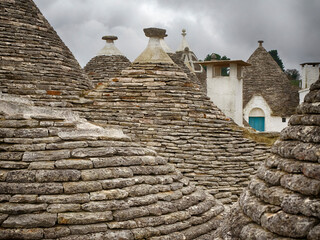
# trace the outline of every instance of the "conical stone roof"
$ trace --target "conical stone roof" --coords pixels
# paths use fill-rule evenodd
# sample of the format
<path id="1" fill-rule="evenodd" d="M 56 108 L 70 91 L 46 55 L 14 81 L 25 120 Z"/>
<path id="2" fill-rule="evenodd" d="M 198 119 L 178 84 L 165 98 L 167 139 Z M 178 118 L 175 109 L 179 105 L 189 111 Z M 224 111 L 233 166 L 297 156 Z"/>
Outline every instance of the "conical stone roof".
<path id="1" fill-rule="evenodd" d="M 124 69 L 130 65 L 129 59 L 122 54 L 115 46 L 113 42 L 118 37 L 113 36 L 106 36 L 102 38 L 102 39 L 107 41 L 106 45 L 95 57 L 90 60 L 84 68 L 85 71 L 95 86 L 101 83 L 109 81 L 112 78 L 120 76 L 120 72 Z"/>
<path id="2" fill-rule="evenodd" d="M 280 140 L 275 143 L 272 149 L 272 154 L 260 167 L 257 174 L 251 181 L 248 187 L 242 194 L 237 207 L 231 210 L 232 213 L 224 227 L 222 236 L 226 239 L 307 239 L 311 240 L 320 239 L 320 134 L 320 79 L 310 87 L 310 92 L 306 97 L 304 103 L 298 106 L 297 113 L 291 117 L 288 127 L 281 132 Z"/>
<path id="3" fill-rule="evenodd" d="M 221 219 L 219 215 L 223 210 L 223 206 L 210 195 L 190 184 L 187 179 L 163 158 L 158 156 L 153 150 L 142 148 L 119 130 L 102 128 L 88 123 L 71 112 L 31 106 L 22 101 L 1 96 L 0 105 L 0 239 L 59 239 L 63 240 L 84 239 L 154 239 L 201 239 L 202 235 L 216 229 Z"/>
<path id="4" fill-rule="evenodd" d="M 258 48 L 254 52 L 247 61 L 251 66 L 245 67 L 243 75 L 243 108 L 247 104 L 254 95 L 261 95 L 266 101 L 270 107 L 273 115 L 282 116 L 290 116 L 295 113 L 295 108 L 298 106 L 299 100 L 298 88 L 292 85 L 286 75 L 281 69 L 272 57 L 260 43 Z"/>
<path id="5" fill-rule="evenodd" d="M 207 92 L 207 88 L 206 73 L 205 71 L 201 72 L 194 72 L 190 70 L 190 69 L 183 60 L 183 52 L 178 52 L 174 53 L 167 53 L 174 62 L 176 64 L 187 74 L 188 78 L 192 80 L 195 84 L 198 84 L 201 90 L 206 94 Z"/>
<path id="6" fill-rule="evenodd" d="M 16 0 L 14 1 L 1 1 L 0 8 L 0 54 L 1 58 L 0 73 L 0 92 L 28 96 L 37 101 L 36 104 L 43 105 L 67 105 L 62 103 L 71 101 L 81 94 L 83 90 L 91 88 L 91 83 L 68 48 L 65 45 L 54 30 L 43 16 L 32 0 Z"/>
<path id="7" fill-rule="evenodd" d="M 211 194 L 225 202 L 236 201 L 243 188 L 248 182 L 250 174 L 255 173 L 255 165 L 265 158 L 266 149 L 243 137 L 242 132 L 234 129 L 234 125 L 225 116 L 196 85 L 187 76 L 177 65 L 173 63 L 163 62 L 159 58 L 157 63 L 147 61 L 143 55 L 144 62 L 135 62 L 121 73 L 121 77 L 103 84 L 88 93 L 84 96 L 92 102 L 75 109 L 87 119 L 106 126 L 120 126 L 128 134 L 145 146 L 151 147 L 176 166 L 193 182 L 210 190 Z"/>

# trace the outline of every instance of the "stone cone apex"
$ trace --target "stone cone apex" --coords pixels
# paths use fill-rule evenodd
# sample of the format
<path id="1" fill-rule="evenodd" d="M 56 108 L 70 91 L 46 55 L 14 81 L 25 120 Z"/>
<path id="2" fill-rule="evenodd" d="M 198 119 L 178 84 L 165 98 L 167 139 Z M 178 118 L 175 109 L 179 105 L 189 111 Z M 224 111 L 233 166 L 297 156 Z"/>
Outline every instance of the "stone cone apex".
<path id="1" fill-rule="evenodd" d="M 258 174 L 250 181 L 248 188 L 242 194 L 239 201 L 239 206 L 230 211 L 235 213 L 230 215 L 228 222 L 221 225 L 227 226 L 223 233 L 233 237 L 232 239 L 307 239 L 313 240 L 320 239 L 320 154 L 319 148 L 320 140 L 320 79 L 311 86 L 310 93 L 306 95 L 304 103 L 300 104 L 297 109 L 297 113 L 291 117 L 288 127 L 281 132 L 280 139 L 276 142 L 272 148 L 272 155 L 262 164 L 258 170 Z"/>
<path id="2" fill-rule="evenodd" d="M 175 64 L 165 51 L 161 45 L 160 40 L 164 38 L 166 35 L 166 31 L 165 29 L 155 28 L 146 28 L 145 30 L 144 28 L 145 35 L 150 38 L 147 46 L 145 50 L 135 59 L 133 63 L 168 63 Z"/>
<path id="3" fill-rule="evenodd" d="M 14 98 L 1 98 L 0 103 L 0 225 L 1 239 L 59 239 L 63 240 L 78 239 L 151 239 L 155 240 L 170 239 L 193 239 L 217 228 L 220 221 L 219 215 L 225 208 L 210 195 L 192 185 L 187 179 L 163 158 L 158 156 L 155 151 L 145 148 L 134 142 L 119 129 L 107 129 L 91 124 L 69 111 L 56 110 L 31 106 Z"/>
<path id="4" fill-rule="evenodd" d="M 91 82 L 83 71 L 71 52 L 66 46 L 36 6 L 32 0 L 18 0 L 16 1 L 1 1 L 0 8 L 0 14 L 1 20 L 0 24 L 1 32 L 6 34 L 0 35 L 0 53 L 1 61 L 0 70 L 1 74 L 0 79 L 0 91 L 11 94 L 24 95 L 35 100 L 37 105 L 45 105 L 58 106 L 66 104 L 77 98 L 83 91 L 92 87 Z"/>
<path id="5" fill-rule="evenodd" d="M 111 78 L 119 77 L 122 70 L 131 65 L 131 63 L 128 58 L 123 55 L 114 45 L 114 40 L 119 39 L 115 36 L 105 36 L 101 39 L 106 40 L 106 44 L 104 48 L 99 52 L 97 56 L 93 57 L 86 65 L 84 69 L 88 76 L 91 80 L 94 86 L 110 81 Z"/>
<path id="6" fill-rule="evenodd" d="M 119 38 L 115 36 L 105 36 L 101 38 L 104 40 L 106 40 L 106 44 L 103 49 L 102 49 L 98 52 L 97 56 L 104 55 L 108 56 L 117 55 L 123 55 L 118 48 L 117 49 L 114 43 L 114 40 L 116 40 Z"/>
<path id="7" fill-rule="evenodd" d="M 187 47 L 187 51 L 188 49 L 190 52 L 190 47 L 187 41 L 185 36 L 187 35 L 186 32 L 186 30 L 184 29 L 182 29 L 182 34 L 181 32 L 182 38 L 182 40 L 177 50 L 177 52 L 182 51 L 184 51 Z"/>

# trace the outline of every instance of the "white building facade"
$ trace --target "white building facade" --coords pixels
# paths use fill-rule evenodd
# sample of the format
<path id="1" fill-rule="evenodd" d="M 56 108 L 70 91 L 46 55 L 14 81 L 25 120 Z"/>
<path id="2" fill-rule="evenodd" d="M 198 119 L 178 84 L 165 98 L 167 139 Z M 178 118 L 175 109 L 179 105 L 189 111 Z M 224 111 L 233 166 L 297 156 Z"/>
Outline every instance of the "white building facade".
<path id="1" fill-rule="evenodd" d="M 211 101 L 224 112 L 227 117 L 231 118 L 234 122 L 240 126 L 243 126 L 243 113 L 242 108 L 243 90 L 242 67 L 251 65 L 241 60 L 214 60 L 212 61 L 198 62 L 202 65 L 207 67 L 207 96 L 210 97 Z M 229 68 L 229 76 L 222 76 L 221 72 L 223 68 Z"/>
<path id="2" fill-rule="evenodd" d="M 301 66 L 301 74 L 302 80 L 301 85 L 301 89 L 299 92 L 299 103 L 302 103 L 304 99 L 305 96 L 309 93 L 311 84 L 315 83 L 319 78 L 320 64 L 320 62 L 311 62 L 307 63 L 302 63 Z"/>

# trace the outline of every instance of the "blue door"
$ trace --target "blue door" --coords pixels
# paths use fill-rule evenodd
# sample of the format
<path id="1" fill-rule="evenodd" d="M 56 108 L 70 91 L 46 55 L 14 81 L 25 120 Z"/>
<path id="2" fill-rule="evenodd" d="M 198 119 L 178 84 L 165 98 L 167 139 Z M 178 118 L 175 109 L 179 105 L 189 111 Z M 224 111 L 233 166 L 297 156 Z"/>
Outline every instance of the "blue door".
<path id="1" fill-rule="evenodd" d="M 250 126 L 258 131 L 262 131 L 261 132 L 265 131 L 265 117 L 249 117 L 249 124 Z"/>

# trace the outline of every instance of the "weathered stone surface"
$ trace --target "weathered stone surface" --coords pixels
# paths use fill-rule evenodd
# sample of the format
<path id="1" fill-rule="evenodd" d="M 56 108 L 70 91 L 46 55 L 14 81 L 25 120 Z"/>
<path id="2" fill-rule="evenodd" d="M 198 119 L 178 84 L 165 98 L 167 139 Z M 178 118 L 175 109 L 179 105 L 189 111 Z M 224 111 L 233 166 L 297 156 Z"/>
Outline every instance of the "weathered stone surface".
<path id="1" fill-rule="evenodd" d="M 82 193 L 78 194 L 71 194 L 65 195 L 61 194 L 57 195 L 42 195 L 38 197 L 38 201 L 40 202 L 56 204 L 62 203 L 60 204 L 75 203 L 84 203 L 89 202 L 89 194 L 87 193 Z"/>
<path id="2" fill-rule="evenodd" d="M 9 228 L 28 228 L 47 227 L 51 227 L 55 225 L 57 220 L 57 214 L 43 213 L 36 213 L 34 214 L 13 215 L 10 216 L 3 222 L 2 227 Z"/>
<path id="3" fill-rule="evenodd" d="M 107 225 L 104 223 L 98 223 L 100 224 L 96 224 L 78 225 L 73 225 L 69 227 L 72 235 L 82 235 L 90 233 L 101 232 L 106 232 L 108 229 Z"/>
<path id="4" fill-rule="evenodd" d="M 109 221 L 113 219 L 112 212 L 110 211 L 105 211 L 103 212 L 83 212 L 63 213 L 58 213 L 58 223 L 61 224 L 88 224 L 101 222 L 105 222 Z"/>
<path id="5" fill-rule="evenodd" d="M 35 171 L 21 170 L 17 170 L 13 171 L 9 171 L 7 174 L 6 182 L 19 182 L 21 183 L 26 182 L 24 183 L 32 182 L 36 182 L 36 175 Z"/>
<path id="6" fill-rule="evenodd" d="M 1 232 L 0 239 L 31 239 L 29 240 L 43 239 L 44 233 L 43 235 L 44 230 L 40 228 L 33 228 L 31 232 L 30 229 L 6 229 L 0 228 Z"/>
<path id="7" fill-rule="evenodd" d="M 23 156 L 22 160 L 27 162 L 38 161 L 49 161 L 56 160 L 65 159 L 70 157 L 70 150 L 58 150 L 54 151 L 45 151 L 29 152 L 25 152 L 23 155 Z"/>
<path id="8" fill-rule="evenodd" d="M 13 214 L 22 214 L 27 213 L 38 212 L 46 210 L 47 206 L 47 204 L 30 204 L 12 203 L 0 203 L 0 213 Z"/>
<path id="9" fill-rule="evenodd" d="M 59 160 L 54 163 L 55 167 L 61 169 L 86 169 L 93 168 L 93 164 L 92 161 L 88 160 L 74 159 L 76 160 Z"/>
<path id="10" fill-rule="evenodd" d="M 30 170 L 44 170 L 53 169 L 55 168 L 54 163 L 53 161 L 41 161 L 39 162 L 31 162 L 28 168 Z"/>
<path id="11" fill-rule="evenodd" d="M 320 165 L 318 164 L 314 164 L 311 163 L 307 164 L 303 164 L 302 171 L 305 176 L 311 178 L 315 179 L 320 181 Z"/>
<path id="12" fill-rule="evenodd" d="M 99 181 L 102 185 L 103 189 L 110 189 L 117 188 L 121 188 L 134 185 L 136 182 L 134 178 L 116 178 L 118 179 L 103 180 Z"/>
<path id="13" fill-rule="evenodd" d="M 276 235 L 273 234 L 267 231 L 266 231 L 258 225 L 251 223 L 253 224 L 246 225 L 242 230 L 240 234 L 240 238 L 243 239 L 275 239 L 279 240 L 284 238 L 277 238 Z"/>
<path id="14" fill-rule="evenodd" d="M 63 193 L 63 187 L 61 183 L 6 183 L 0 182 L 0 191 L 4 193 L 13 194 L 56 194 Z"/>
<path id="15" fill-rule="evenodd" d="M 0 213 L 0 224 L 4 223 L 2 222 L 6 220 L 9 215 L 8 214 L 4 214 Z"/>
<path id="16" fill-rule="evenodd" d="M 303 194 L 310 195 L 318 195 L 320 192 L 320 181 L 314 179 L 308 178 L 302 175 L 288 174 L 281 178 L 281 184 L 282 186 L 291 190 L 299 192 Z"/>
<path id="17" fill-rule="evenodd" d="M 64 192 L 69 194 L 72 193 L 91 192 L 98 191 L 102 190 L 102 186 L 101 183 L 94 181 L 83 181 L 79 182 L 71 182 L 63 183 Z"/>
<path id="18" fill-rule="evenodd" d="M 79 180 L 81 176 L 81 172 L 77 170 L 38 170 L 36 173 L 36 178 L 37 182 L 60 182 L 73 181 L 77 181 Z"/>
<path id="19" fill-rule="evenodd" d="M 12 196 L 9 201 L 13 203 L 33 203 L 37 202 L 37 199 L 38 195 L 21 195 L 17 194 L 17 195 Z"/>
<path id="20" fill-rule="evenodd" d="M 320 213 L 320 201 L 319 199 L 304 197 L 303 195 L 297 194 L 292 194 L 284 197 L 283 201 L 281 205 L 282 208 L 285 212 L 293 214 L 297 214 L 301 213 L 306 216 L 311 216 L 318 217 L 319 219 Z"/>
<path id="21" fill-rule="evenodd" d="M 81 207 L 84 211 L 97 212 L 105 211 L 109 210 L 113 210 L 128 209 L 131 205 L 125 201 L 121 200 L 112 200 L 108 201 L 92 201 L 88 203 L 83 204 Z"/>
<path id="22" fill-rule="evenodd" d="M 133 173 L 131 169 L 129 168 L 101 168 L 97 169 L 87 170 L 82 170 L 81 172 L 81 176 L 82 180 L 87 181 L 98 180 L 102 180 L 110 178 L 114 178 L 131 177 L 133 176 Z"/>
<path id="23" fill-rule="evenodd" d="M 63 227 L 59 226 L 60 227 L 46 228 L 43 230 L 44 234 L 44 237 L 47 239 L 54 239 L 70 235 L 71 230 L 67 227 Z"/>
<path id="24" fill-rule="evenodd" d="M 268 183 L 272 185 L 280 185 L 280 179 L 287 173 L 283 172 L 269 169 L 262 165 L 258 170 L 257 174 L 260 178 L 264 180 Z"/>
<path id="25" fill-rule="evenodd" d="M 90 193 L 90 200 L 96 201 L 94 200 L 104 200 L 121 199 L 125 198 L 128 196 L 128 192 L 124 190 L 120 189 L 113 189 L 111 190 L 106 190 L 94 192 Z"/>
<path id="26" fill-rule="evenodd" d="M 73 212 L 80 211 L 80 204 L 52 204 L 47 207 L 47 211 L 50 213 L 54 213 L 69 212 Z"/>
<path id="27" fill-rule="evenodd" d="M 290 237 L 295 238 L 305 238 L 307 235 L 310 229 L 316 225 L 317 221 L 316 219 L 307 217 L 287 214 L 282 211 L 275 213 L 265 213 L 261 218 L 261 226 L 269 230 L 282 236 Z"/>
<path id="28" fill-rule="evenodd" d="M 131 207 L 130 209 L 122 210 L 118 210 L 114 211 L 113 215 L 115 220 L 118 221 L 123 221 L 132 219 L 149 215 L 149 210 L 143 207 Z"/>
<path id="29" fill-rule="evenodd" d="M 0 160 L 8 160 L 6 161 L 10 160 L 8 161 L 13 160 L 21 160 L 23 155 L 23 153 L 19 152 L 0 152 Z"/>
<path id="30" fill-rule="evenodd" d="M 106 147 L 102 148 L 80 148 L 72 150 L 71 155 L 73 157 L 90 157 L 107 156 L 112 156 L 116 154 L 117 153 L 117 149 L 112 147 Z"/>
<path id="31" fill-rule="evenodd" d="M 307 239 L 314 240 L 319 239 L 320 237 L 320 224 L 318 224 L 318 225 L 311 229 L 307 237 Z"/>
<path id="32" fill-rule="evenodd" d="M 244 191 L 241 196 L 239 200 L 239 203 L 242 208 L 244 213 L 248 216 L 254 221 L 259 224 L 261 224 L 261 217 L 266 213 L 273 213 L 278 211 L 282 208 L 274 206 L 265 204 L 264 203 L 259 201 L 258 199 L 251 195 L 249 191 Z"/>

